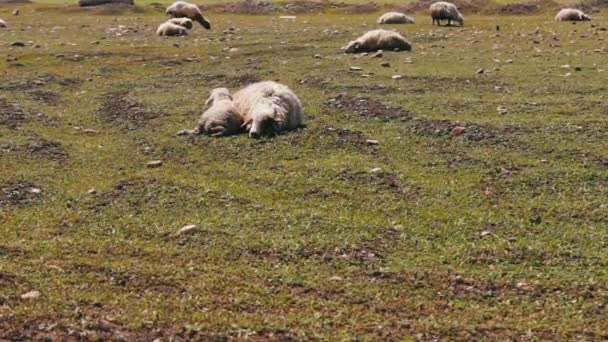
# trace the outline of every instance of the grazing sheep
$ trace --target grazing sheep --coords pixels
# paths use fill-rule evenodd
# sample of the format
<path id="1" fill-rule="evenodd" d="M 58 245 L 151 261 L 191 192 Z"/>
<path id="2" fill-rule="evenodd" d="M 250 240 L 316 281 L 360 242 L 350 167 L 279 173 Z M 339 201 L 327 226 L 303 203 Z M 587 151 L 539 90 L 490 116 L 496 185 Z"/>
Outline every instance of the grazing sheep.
<path id="1" fill-rule="evenodd" d="M 178 132 L 178 135 L 183 135 L 206 134 L 213 136 L 225 136 L 237 133 L 241 129 L 243 121 L 236 109 L 233 99 L 228 89 L 224 88 L 217 88 L 212 90 L 208 99 L 205 104 L 206 108 L 202 115 L 196 128 L 191 130 L 186 129 Z"/>
<path id="2" fill-rule="evenodd" d="M 555 21 L 590 21 L 592 18 L 580 10 L 571 8 L 566 8 L 560 10 L 555 17 Z"/>
<path id="3" fill-rule="evenodd" d="M 187 31 L 185 27 L 171 23 L 172 22 L 165 22 L 161 24 L 160 24 L 156 32 L 158 36 L 182 36 L 187 35 Z"/>
<path id="4" fill-rule="evenodd" d="M 284 85 L 270 81 L 264 81 L 249 85 L 234 94 L 234 102 L 237 109 L 243 118 L 243 126 L 249 133 L 249 137 L 258 138 L 264 133 L 278 133 L 285 130 L 292 130 L 304 126 L 304 117 L 301 102 L 291 89 Z"/>
<path id="5" fill-rule="evenodd" d="M 211 29 L 211 24 L 202 14 L 198 6 L 182 1 L 177 1 L 167 8 L 166 13 L 173 18 L 188 18 L 194 21 L 198 22 L 207 29 Z"/>
<path id="6" fill-rule="evenodd" d="M 462 15 L 454 4 L 447 2 L 436 2 L 430 5 L 430 9 L 432 20 L 433 26 L 436 21 L 438 26 L 441 26 L 441 20 L 448 20 L 448 26 L 450 26 L 452 21 L 459 22 L 461 26 L 464 26 L 464 19 Z"/>
<path id="7" fill-rule="evenodd" d="M 412 47 L 411 43 L 398 33 L 393 31 L 379 29 L 369 31 L 355 40 L 350 42 L 348 45 L 342 48 L 345 53 L 371 52 L 379 50 L 397 50 L 410 51 Z"/>
<path id="8" fill-rule="evenodd" d="M 413 18 L 406 15 L 402 13 L 396 12 L 389 12 L 384 14 L 379 18 L 378 23 L 379 24 L 413 24 L 416 22 Z"/>
<path id="9" fill-rule="evenodd" d="M 0 28 L 6 28 L 7 26 L 6 22 L 4 20 L 0 19 Z"/>
<path id="10" fill-rule="evenodd" d="M 193 21 L 187 18 L 173 18 L 167 21 L 170 22 L 170 23 L 181 26 L 187 29 L 192 29 L 193 25 Z"/>

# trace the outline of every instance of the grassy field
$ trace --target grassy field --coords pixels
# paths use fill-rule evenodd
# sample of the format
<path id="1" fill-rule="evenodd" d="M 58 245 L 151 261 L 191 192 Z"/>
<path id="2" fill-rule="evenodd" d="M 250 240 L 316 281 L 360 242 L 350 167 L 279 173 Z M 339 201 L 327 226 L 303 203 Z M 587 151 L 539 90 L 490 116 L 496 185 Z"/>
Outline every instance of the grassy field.
<path id="1" fill-rule="evenodd" d="M 299 15 L 296 20 L 208 12 L 214 30 L 195 29 L 185 38 L 159 38 L 153 33 L 164 14 L 152 9 L 119 12 L 35 5 L 26 5 L 19 16 L 10 16 L 11 5 L 0 9 L 10 28 L 0 32 L 0 339 L 114 338 L 128 340 L 239 339 L 269 340 L 501 339 L 534 340 L 552 339 L 593 340 L 608 339 L 608 99 L 608 12 L 596 13 L 593 23 L 553 23 L 552 15 L 511 17 L 466 15 L 466 28 L 433 28 L 425 14 L 416 15 L 419 24 L 396 27 L 415 44 L 411 53 L 385 52 L 382 58 L 342 54 L 339 48 L 374 25 L 378 13 L 343 15 L 337 12 Z M 304 102 L 308 128 L 255 141 L 243 135 L 224 138 L 176 137 L 177 130 L 194 127 L 210 89 L 222 86 L 234 89 L 263 78 L 288 84 Z M 196 233 L 178 235 L 177 230 L 191 223 L 201 227 Z M 159 168 L 146 167 L 151 160 L 163 160 Z M 21 298 L 30 291 L 40 291 L 37 298 Z M 8 47 L 19 40 L 25 47 Z"/>

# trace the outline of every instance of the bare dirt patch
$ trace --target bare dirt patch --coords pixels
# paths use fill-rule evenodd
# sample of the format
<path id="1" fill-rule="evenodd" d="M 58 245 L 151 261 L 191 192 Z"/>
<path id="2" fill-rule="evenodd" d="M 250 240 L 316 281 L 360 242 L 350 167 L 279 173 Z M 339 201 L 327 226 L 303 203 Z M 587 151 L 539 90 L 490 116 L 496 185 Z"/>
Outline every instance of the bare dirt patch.
<path id="1" fill-rule="evenodd" d="M 406 121 L 410 120 L 414 117 L 414 113 L 406 109 L 392 107 L 375 100 L 365 97 L 356 97 L 342 94 L 329 100 L 330 105 L 336 108 L 352 112 L 365 119 L 373 119 L 383 121 L 391 121 L 395 120 L 400 121 Z"/>
<path id="2" fill-rule="evenodd" d="M 133 101 L 127 98 L 129 94 L 127 91 L 117 91 L 113 92 L 107 93 L 101 97 L 103 103 L 97 113 L 100 118 L 109 123 L 118 125 L 130 130 L 139 129 L 149 125 L 152 120 L 161 116 L 161 114 L 148 111 L 144 108 L 143 104 Z"/>
<path id="3" fill-rule="evenodd" d="M 0 183 L 0 208 L 14 206 L 26 206 L 32 203 L 41 197 L 41 189 L 33 183 L 25 180 L 9 180 Z"/>
<path id="4" fill-rule="evenodd" d="M 497 7 L 494 11 L 488 11 L 497 14 L 512 15 L 530 15 L 537 14 L 543 11 L 546 11 L 551 8 L 556 9 L 559 7 L 559 4 L 554 1 L 550 0 L 532 0 L 528 1 L 507 4 Z"/>
<path id="5" fill-rule="evenodd" d="M 36 135 L 30 135 L 26 144 L 12 144 L 0 145 L 0 152 L 5 153 L 19 153 L 29 157 L 40 157 L 59 162 L 65 162 L 69 157 L 68 153 L 63 149 L 60 143 L 53 141 L 47 140 Z"/>
<path id="6" fill-rule="evenodd" d="M 8 79 L 2 79 L 0 86 L 0 90 L 31 90 L 35 88 L 42 87 L 49 84 L 56 84 L 68 88 L 75 88 L 79 86 L 82 82 L 82 80 L 74 78 L 67 78 L 62 76 L 50 74 L 46 74 L 23 80 L 19 80 L 15 81 Z"/>
<path id="7" fill-rule="evenodd" d="M 21 125 L 25 120 L 25 114 L 16 104 L 10 103 L 5 100 L 0 98 L 0 125 L 5 126 L 11 129 L 14 129 Z"/>
<path id="8" fill-rule="evenodd" d="M 33 91 L 29 91 L 26 93 L 34 99 L 43 103 L 51 106 L 55 106 L 58 105 L 60 97 L 57 93 L 49 91 L 39 90 L 31 90 Z"/>

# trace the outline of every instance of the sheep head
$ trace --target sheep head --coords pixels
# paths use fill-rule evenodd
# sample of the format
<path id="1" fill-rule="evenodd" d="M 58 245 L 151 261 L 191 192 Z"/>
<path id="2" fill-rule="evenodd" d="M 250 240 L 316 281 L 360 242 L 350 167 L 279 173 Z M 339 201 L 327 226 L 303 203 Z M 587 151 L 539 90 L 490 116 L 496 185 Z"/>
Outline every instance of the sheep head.
<path id="1" fill-rule="evenodd" d="M 282 108 L 274 103 L 273 99 L 265 98 L 258 102 L 253 111 L 252 119 L 248 122 L 244 123 L 244 125 L 249 131 L 249 136 L 256 139 L 260 137 L 264 134 L 274 134 L 279 133 L 284 124 L 284 114 Z"/>
<path id="2" fill-rule="evenodd" d="M 348 45 L 342 48 L 345 53 L 354 53 L 359 51 L 361 47 L 361 44 L 357 41 L 351 41 Z"/>

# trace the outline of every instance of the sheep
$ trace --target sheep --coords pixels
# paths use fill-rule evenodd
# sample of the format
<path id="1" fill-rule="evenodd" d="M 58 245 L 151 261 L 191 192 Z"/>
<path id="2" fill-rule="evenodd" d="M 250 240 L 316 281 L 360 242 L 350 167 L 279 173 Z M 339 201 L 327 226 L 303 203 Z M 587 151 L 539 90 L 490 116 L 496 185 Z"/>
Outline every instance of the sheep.
<path id="1" fill-rule="evenodd" d="M 156 32 L 158 36 L 183 36 L 187 35 L 187 30 L 185 27 L 171 23 L 172 22 L 165 22 L 160 25 L 159 26 Z"/>
<path id="2" fill-rule="evenodd" d="M 264 133 L 279 133 L 286 130 L 292 130 L 300 127 L 304 127 L 304 116 L 301 102 L 291 89 L 284 85 L 271 81 L 263 81 L 248 85 L 234 94 L 234 103 L 243 120 L 242 128 L 249 132 L 249 136 L 253 138 L 258 138 Z"/>
<path id="3" fill-rule="evenodd" d="M 566 8 L 560 10 L 555 17 L 555 21 L 590 21 L 592 18 L 580 10 L 571 8 Z"/>
<path id="4" fill-rule="evenodd" d="M 178 132 L 178 135 L 184 135 L 207 134 L 213 136 L 225 136 L 238 133 L 242 126 L 243 121 L 235 106 L 232 96 L 227 88 L 216 88 L 211 90 L 210 95 L 205 104 L 206 109 L 203 113 L 196 128 L 191 130 L 186 129 Z"/>
<path id="5" fill-rule="evenodd" d="M 6 22 L 4 20 L 0 19 L 0 28 L 6 28 L 7 26 Z"/>
<path id="6" fill-rule="evenodd" d="M 450 26 L 452 21 L 459 22 L 461 26 L 464 26 L 464 19 L 462 15 L 454 4 L 447 2 L 443 2 L 439 1 L 441 2 L 436 2 L 430 5 L 430 9 L 432 20 L 433 26 L 436 21 L 438 26 L 441 26 L 441 20 L 448 20 L 448 26 Z"/>
<path id="7" fill-rule="evenodd" d="M 389 12 L 384 14 L 379 18 L 378 23 L 379 24 L 413 24 L 416 22 L 413 18 L 406 15 L 402 13 L 396 12 Z"/>
<path id="8" fill-rule="evenodd" d="M 379 29 L 369 31 L 355 40 L 350 42 L 348 45 L 342 48 L 345 53 L 371 52 L 379 50 L 397 50 L 410 51 L 413 45 L 397 32 Z"/>
<path id="9" fill-rule="evenodd" d="M 181 26 L 187 29 L 192 29 L 193 27 L 193 21 L 187 18 L 173 18 L 167 21 L 170 22 L 170 23 Z"/>
<path id="10" fill-rule="evenodd" d="M 207 29 L 211 29 L 211 25 L 209 21 L 203 16 L 198 6 L 182 1 L 176 1 L 170 6 L 166 9 L 166 13 L 172 18 L 188 18 L 192 20 L 200 23 L 203 27 Z"/>

